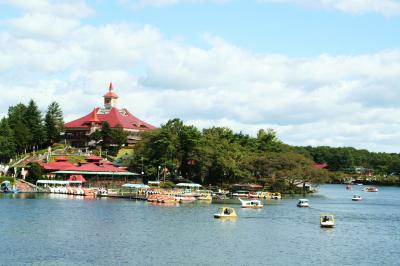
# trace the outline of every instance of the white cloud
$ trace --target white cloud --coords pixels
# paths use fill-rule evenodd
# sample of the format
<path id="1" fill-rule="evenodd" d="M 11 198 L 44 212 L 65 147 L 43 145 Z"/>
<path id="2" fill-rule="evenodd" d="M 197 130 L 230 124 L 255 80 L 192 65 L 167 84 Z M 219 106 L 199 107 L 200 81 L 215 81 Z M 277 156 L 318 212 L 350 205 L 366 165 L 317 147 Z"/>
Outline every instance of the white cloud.
<path id="1" fill-rule="evenodd" d="M 356 14 L 360 14 L 373 12 L 382 14 L 388 16 L 396 15 L 400 14 L 400 2 L 396 0 L 258 0 L 262 2 L 283 3 L 292 3 L 304 6 L 320 8 L 325 8 L 338 10 L 349 13 Z"/>
<path id="2" fill-rule="evenodd" d="M 84 0 L 0 0 L 0 4 L 6 4 L 14 7 L 28 14 L 31 13 L 37 13 L 51 15 L 59 17 L 78 18 L 83 18 L 88 16 L 92 14 L 93 10 L 86 4 Z"/>
<path id="3" fill-rule="evenodd" d="M 232 0 L 119 0 L 120 3 L 127 6 L 131 7 L 134 9 L 141 9 L 147 7 L 160 7 L 173 5 L 180 4 L 184 4 L 205 3 L 215 3 L 219 4 L 224 3 L 231 1 Z"/>
<path id="4" fill-rule="evenodd" d="M 126 107 L 139 117 L 156 125 L 163 123 L 170 118 L 179 117 L 198 126 L 229 126 L 238 131 L 254 134 L 260 128 L 274 127 L 282 139 L 290 144 L 303 145 L 343 145 L 387 151 L 396 151 L 400 144 L 400 123 L 395 119 L 400 116 L 398 81 L 400 77 L 400 50 L 390 50 L 377 53 L 351 56 L 337 56 L 325 55 L 303 58 L 294 58 L 283 55 L 257 54 L 240 48 L 218 37 L 205 35 L 204 40 L 211 48 L 203 49 L 164 37 L 159 30 L 151 26 L 138 26 L 130 24 L 109 24 L 98 26 L 84 25 L 80 19 L 60 17 L 44 12 L 33 12 L 24 6 L 25 13 L 9 22 L 0 32 L 0 93 L 0 114 L 5 114 L 8 107 L 21 101 L 26 102 L 31 98 L 35 99 L 43 110 L 54 100 L 61 104 L 67 121 L 90 112 L 93 107 L 101 105 L 101 97 L 107 88 L 108 82 L 113 81 L 116 91 L 120 96 L 120 106 Z M 42 31 L 40 26 L 49 22 L 56 24 L 47 31 Z"/>

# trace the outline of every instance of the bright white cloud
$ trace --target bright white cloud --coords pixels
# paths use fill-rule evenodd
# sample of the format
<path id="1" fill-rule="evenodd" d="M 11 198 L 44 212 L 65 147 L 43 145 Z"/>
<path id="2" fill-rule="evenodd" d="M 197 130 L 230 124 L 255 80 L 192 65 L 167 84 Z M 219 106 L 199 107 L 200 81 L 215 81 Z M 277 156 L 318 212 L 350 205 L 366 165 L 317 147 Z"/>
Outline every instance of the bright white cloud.
<path id="1" fill-rule="evenodd" d="M 140 27 L 130 24 L 109 24 L 98 26 L 84 25 L 79 19 L 57 16 L 39 10 L 34 12 L 23 6 L 24 13 L 19 17 L 7 22 L 0 32 L 0 90 L 0 114 L 6 114 L 8 106 L 21 102 L 26 102 L 31 98 L 35 99 L 43 110 L 53 100 L 60 102 L 67 121 L 92 111 L 93 107 L 100 105 L 109 81 L 113 81 L 116 90 L 120 97 L 120 106 L 127 107 L 139 117 L 158 125 L 170 118 L 179 117 L 200 127 L 218 125 L 253 134 L 260 128 L 274 127 L 282 139 L 290 144 L 303 145 L 343 145 L 387 151 L 398 151 L 400 124 L 395 118 L 400 116 L 398 81 L 400 77 L 400 50 L 390 50 L 377 53 L 352 56 L 339 56 L 323 55 L 305 58 L 294 58 L 283 55 L 256 54 L 238 47 L 216 36 L 205 35 L 204 40 L 211 48 L 203 49 L 164 37 L 159 30 L 151 26 Z M 56 25 L 45 31 L 41 30 L 41 26 L 49 23 Z"/>
<path id="2" fill-rule="evenodd" d="M 334 9 L 349 13 L 358 14 L 373 12 L 382 14 L 386 16 L 396 15 L 400 14 L 400 2 L 397 0 L 260 0 L 261 2 L 284 3 L 292 3 L 304 6 L 322 8 Z"/>

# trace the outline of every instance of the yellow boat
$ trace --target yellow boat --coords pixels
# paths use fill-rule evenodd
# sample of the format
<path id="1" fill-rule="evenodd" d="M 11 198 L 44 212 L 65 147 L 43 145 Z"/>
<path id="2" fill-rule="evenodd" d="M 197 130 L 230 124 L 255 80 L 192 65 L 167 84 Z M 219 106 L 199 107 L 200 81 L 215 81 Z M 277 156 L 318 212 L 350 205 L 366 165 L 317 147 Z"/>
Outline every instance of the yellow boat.
<path id="1" fill-rule="evenodd" d="M 277 192 L 271 194 L 271 199 L 281 199 L 282 197 L 281 198 L 281 193 Z"/>
<path id="2" fill-rule="evenodd" d="M 197 200 L 199 201 L 208 202 L 212 202 L 212 198 L 211 191 L 207 190 L 199 190 L 197 193 Z"/>
<path id="3" fill-rule="evenodd" d="M 226 207 L 222 207 L 220 208 L 219 208 L 217 213 L 215 215 L 214 213 L 214 218 L 236 218 L 237 216 L 236 212 L 234 208 Z"/>
<path id="4" fill-rule="evenodd" d="M 331 228 L 335 226 L 335 222 L 334 215 L 330 214 L 321 214 L 320 217 L 320 226 L 324 228 Z"/>

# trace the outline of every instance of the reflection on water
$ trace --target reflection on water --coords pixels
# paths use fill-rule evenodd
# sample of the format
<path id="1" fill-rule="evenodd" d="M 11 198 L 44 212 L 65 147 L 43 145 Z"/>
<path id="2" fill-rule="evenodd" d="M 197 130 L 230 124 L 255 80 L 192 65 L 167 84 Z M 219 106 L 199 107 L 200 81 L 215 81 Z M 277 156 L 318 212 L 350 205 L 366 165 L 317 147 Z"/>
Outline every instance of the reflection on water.
<path id="1" fill-rule="evenodd" d="M 266 201 L 264 209 L 242 209 L 239 204 L 228 205 L 235 208 L 238 215 L 238 219 L 214 219 L 213 214 L 223 205 L 206 203 L 196 204 L 191 203 L 168 206 L 160 206 L 141 201 L 102 198 L 96 199 L 77 196 L 49 194 L 8 194 L 0 195 L 1 226 L 0 233 L 3 244 L 6 248 L 0 250 L 1 265 L 27 264 L 44 265 L 113 265 L 117 264 L 174 265 L 248 265 L 252 264 L 269 265 L 374 265 L 397 265 L 400 253 L 400 189 L 395 187 L 380 187 L 379 193 L 369 193 L 358 191 L 358 187 L 353 187 L 353 191 L 348 191 L 341 185 L 320 186 L 320 194 L 308 197 L 310 201 L 310 208 L 296 208 L 297 196 L 276 201 Z M 322 212 L 335 214 L 336 228 L 319 228 L 319 217 Z M 363 202 L 351 202 L 352 194 L 362 194 Z"/>

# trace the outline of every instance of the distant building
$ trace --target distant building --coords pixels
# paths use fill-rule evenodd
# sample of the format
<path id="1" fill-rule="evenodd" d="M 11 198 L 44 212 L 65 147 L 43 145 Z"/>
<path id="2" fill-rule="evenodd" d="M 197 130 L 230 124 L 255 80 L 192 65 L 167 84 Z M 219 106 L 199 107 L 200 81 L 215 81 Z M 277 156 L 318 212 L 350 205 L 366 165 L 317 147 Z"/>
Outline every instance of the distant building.
<path id="1" fill-rule="evenodd" d="M 81 147 L 89 146 L 90 139 L 89 136 L 98 129 L 101 129 L 104 122 L 108 122 L 111 128 L 115 128 L 119 125 L 127 132 L 129 133 L 128 138 L 128 144 L 133 144 L 140 140 L 142 132 L 154 129 L 156 128 L 148 123 L 132 115 L 126 108 L 118 109 L 117 106 L 118 95 L 114 91 L 112 83 L 110 83 L 108 92 L 103 96 L 104 100 L 104 108 L 97 107 L 90 113 L 76 120 L 69 122 L 64 125 L 65 131 L 65 141 L 72 146 Z"/>

